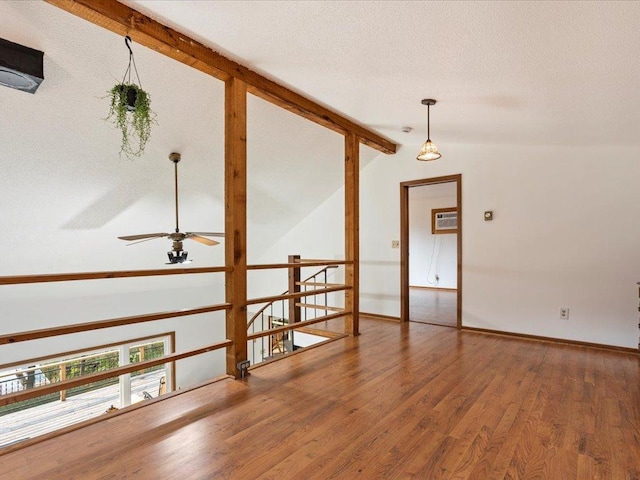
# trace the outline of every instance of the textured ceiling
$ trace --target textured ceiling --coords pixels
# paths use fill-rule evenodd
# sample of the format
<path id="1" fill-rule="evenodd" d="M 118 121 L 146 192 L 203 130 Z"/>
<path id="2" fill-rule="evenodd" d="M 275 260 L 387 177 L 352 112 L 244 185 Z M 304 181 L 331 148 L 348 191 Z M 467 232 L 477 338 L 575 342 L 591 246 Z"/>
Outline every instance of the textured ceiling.
<path id="1" fill-rule="evenodd" d="M 426 119 L 420 99 L 433 96 L 439 102 L 432 110 L 432 136 L 439 144 L 454 143 L 544 144 L 640 144 L 640 91 L 637 87 L 640 71 L 640 2 L 520 1 L 475 2 L 383 1 L 163 1 L 130 1 L 126 3 L 228 55 L 305 93 L 404 145 L 422 143 Z M 410 136 L 399 132 L 404 124 L 417 129 Z"/>
<path id="2" fill-rule="evenodd" d="M 0 30 L 2 38 L 45 52 L 45 79 L 35 95 L 0 87 L 2 118 L 0 133 L 3 172 L 0 181 L 3 234 L 0 246 L 14 253 L 3 261 L 3 274 L 141 268 L 157 268 L 163 264 L 171 242 L 163 239 L 129 247 L 115 237 L 122 235 L 173 230 L 173 168 L 167 157 L 171 151 L 181 152 L 180 175 L 180 226 L 183 231 L 224 231 L 224 148 L 223 125 L 224 85 L 220 81 L 134 43 L 133 47 L 143 87 L 150 92 L 158 123 L 143 157 L 132 160 L 119 156 L 119 133 L 103 120 L 109 111 L 105 92 L 122 78 L 129 56 L 123 38 L 43 2 L 0 1 Z M 343 179 L 343 137 L 251 95 L 248 100 L 248 235 L 250 260 L 256 261 L 262 252 L 341 186 Z M 197 265 L 224 264 L 224 248 L 210 248 L 190 241 L 186 246 Z M 363 167 L 376 156 L 376 151 L 362 147 Z"/>
<path id="3" fill-rule="evenodd" d="M 448 143 L 539 144 L 640 144 L 640 91 L 637 87 L 640 70 L 640 2 L 306 2 L 176 1 L 124 2 L 258 71 L 405 145 L 424 141 L 425 111 L 419 100 L 433 96 L 439 102 L 432 110 L 432 136 L 444 152 Z M 171 230 L 173 223 L 171 151 L 181 151 L 181 226 L 183 230 L 223 230 L 223 83 L 138 45 L 133 46 L 143 86 L 150 92 L 158 123 L 144 157 L 132 161 L 118 156 L 119 134 L 103 121 L 107 113 L 106 91 L 123 76 L 128 55 L 122 38 L 43 2 L 2 0 L 0 4 L 0 37 L 45 51 L 45 80 L 35 96 L 0 87 L 1 129 L 2 249 L 13 253 L 3 260 L 3 274 L 156 267 L 163 263 L 169 244 L 162 239 L 126 248 L 117 235 Z M 249 168 L 249 259 L 255 261 L 269 245 L 341 186 L 343 146 L 341 136 L 250 96 L 248 134 Z M 223 249 L 189 245 L 195 265 L 222 264 Z M 361 166 L 366 166 L 378 153 L 363 147 Z M 408 135 L 399 131 L 406 125 L 416 129 Z"/>

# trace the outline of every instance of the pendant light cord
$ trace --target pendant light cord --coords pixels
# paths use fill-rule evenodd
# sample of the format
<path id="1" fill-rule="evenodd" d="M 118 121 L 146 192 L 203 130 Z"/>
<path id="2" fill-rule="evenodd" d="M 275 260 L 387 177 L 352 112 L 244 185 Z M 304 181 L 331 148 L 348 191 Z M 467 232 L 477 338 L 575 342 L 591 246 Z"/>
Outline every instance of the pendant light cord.
<path id="1" fill-rule="evenodd" d="M 138 73 L 133 52 L 129 43 L 132 42 L 131 38 L 128 34 L 125 38 L 125 43 L 129 51 L 129 63 L 127 68 L 123 77 L 122 83 L 124 84 L 126 79 L 128 84 L 131 84 L 131 72 L 132 70 L 131 67 L 133 63 L 133 69 L 135 73 L 139 87 L 142 88 L 140 79 Z"/>
<path id="2" fill-rule="evenodd" d="M 430 139 L 430 105 L 427 105 L 427 109 L 428 127 L 428 137 L 427 141 L 431 140 Z"/>

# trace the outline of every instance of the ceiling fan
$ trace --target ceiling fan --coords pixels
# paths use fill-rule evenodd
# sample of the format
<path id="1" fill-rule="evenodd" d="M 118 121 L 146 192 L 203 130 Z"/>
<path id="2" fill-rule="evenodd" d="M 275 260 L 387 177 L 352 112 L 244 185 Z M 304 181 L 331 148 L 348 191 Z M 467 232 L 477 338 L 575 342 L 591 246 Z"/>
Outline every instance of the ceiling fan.
<path id="1" fill-rule="evenodd" d="M 172 242 L 172 250 L 167 253 L 169 260 L 167 264 L 190 263 L 187 259 L 188 252 L 183 250 L 183 240 L 190 239 L 208 246 L 214 246 L 220 243 L 205 237 L 219 237 L 224 238 L 224 233 L 212 232 L 180 232 L 179 228 L 178 205 L 178 163 L 181 158 L 181 154 L 173 152 L 169 156 L 169 160 L 174 163 L 175 193 L 175 216 L 176 224 L 174 233 L 152 233 L 122 236 L 117 238 L 127 241 L 135 241 L 127 245 L 132 245 L 157 238 L 168 237 Z"/>

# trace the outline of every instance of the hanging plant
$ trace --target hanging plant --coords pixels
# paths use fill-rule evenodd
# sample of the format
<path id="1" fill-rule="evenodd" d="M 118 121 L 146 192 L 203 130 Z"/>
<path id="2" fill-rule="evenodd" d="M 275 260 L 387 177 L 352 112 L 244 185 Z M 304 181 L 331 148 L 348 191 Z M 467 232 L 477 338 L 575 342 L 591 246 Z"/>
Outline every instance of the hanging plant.
<path id="1" fill-rule="evenodd" d="M 129 158 L 140 157 L 144 152 L 145 147 L 150 138 L 151 132 L 151 126 L 155 121 L 155 114 L 150 108 L 151 100 L 149 94 L 141 88 L 141 84 L 138 74 L 133 53 L 129 44 L 131 38 L 127 35 L 124 40 L 129 51 L 129 64 L 122 81 L 111 88 L 107 93 L 110 100 L 110 109 L 106 119 L 121 131 L 122 139 L 120 152 Z M 131 80 L 132 64 L 137 80 L 137 84 Z"/>

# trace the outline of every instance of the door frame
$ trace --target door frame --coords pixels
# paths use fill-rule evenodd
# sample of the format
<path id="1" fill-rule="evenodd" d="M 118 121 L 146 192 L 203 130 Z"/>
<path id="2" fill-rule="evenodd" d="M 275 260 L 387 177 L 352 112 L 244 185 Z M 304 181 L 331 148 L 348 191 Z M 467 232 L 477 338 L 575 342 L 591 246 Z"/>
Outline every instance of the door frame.
<path id="1" fill-rule="evenodd" d="M 401 278 L 401 322 L 409 322 L 409 188 L 420 186 L 425 186 L 446 183 L 456 183 L 456 198 L 458 214 L 457 253 L 457 328 L 462 329 L 462 232 L 462 174 L 455 174 L 446 176 L 429 178 L 402 182 L 400 184 L 400 210 L 401 230 L 400 234 Z"/>

